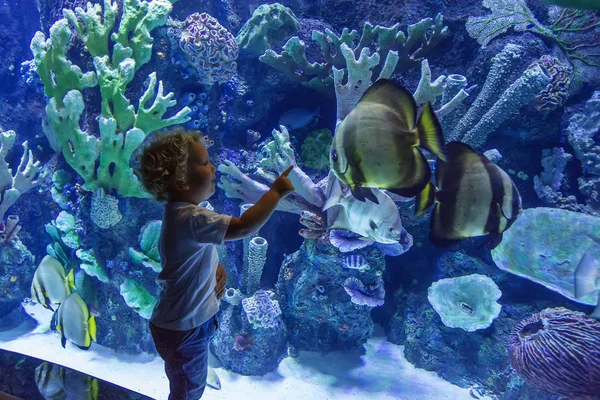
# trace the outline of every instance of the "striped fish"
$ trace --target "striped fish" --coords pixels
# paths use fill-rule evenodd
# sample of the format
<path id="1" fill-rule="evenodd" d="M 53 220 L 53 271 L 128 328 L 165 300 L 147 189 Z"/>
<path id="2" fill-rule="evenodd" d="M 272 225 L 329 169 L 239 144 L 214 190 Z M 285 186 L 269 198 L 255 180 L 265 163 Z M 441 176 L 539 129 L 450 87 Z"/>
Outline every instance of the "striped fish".
<path id="1" fill-rule="evenodd" d="M 339 180 L 350 186 L 354 197 L 363 202 L 367 199 L 377 204 L 378 200 L 370 188 L 386 189 L 402 197 L 414 197 L 425 188 L 431 177 L 431 172 L 427 160 L 417 147 L 423 147 L 439 158 L 445 160 L 443 149 L 444 144 L 441 127 L 429 102 L 424 107 L 421 114 L 417 119 L 417 107 L 413 96 L 403 87 L 390 80 L 380 79 L 365 92 L 357 105 L 340 124 L 333 139 L 330 155 L 330 164 L 333 172 Z"/>
<path id="2" fill-rule="evenodd" d="M 511 226 L 522 211 L 521 197 L 514 183 L 508 174 L 481 154 L 476 152 L 468 145 L 458 142 L 451 142 L 446 145 L 447 162 L 438 159 L 435 176 L 438 190 L 430 183 L 416 200 L 416 214 L 419 215 L 435 202 L 435 207 L 432 213 L 430 225 L 430 239 L 437 247 L 448 247 L 462 239 L 487 235 L 490 248 L 495 248 L 501 241 L 503 232 Z"/>
<path id="3" fill-rule="evenodd" d="M 343 263 L 343 267 L 350 269 L 362 270 L 366 270 L 370 269 L 370 265 L 362 255 L 353 254 L 345 257 Z"/>

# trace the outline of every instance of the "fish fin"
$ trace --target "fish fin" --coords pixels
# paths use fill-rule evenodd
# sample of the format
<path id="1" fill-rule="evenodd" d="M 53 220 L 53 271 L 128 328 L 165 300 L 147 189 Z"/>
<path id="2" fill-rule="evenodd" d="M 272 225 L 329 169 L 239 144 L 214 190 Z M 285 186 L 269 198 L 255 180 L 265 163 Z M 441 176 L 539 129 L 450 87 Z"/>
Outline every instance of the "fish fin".
<path id="1" fill-rule="evenodd" d="M 495 249 L 501 242 L 503 238 L 503 234 L 501 233 L 491 233 L 488 235 L 489 239 L 487 243 L 488 248 L 491 250 Z"/>
<path id="2" fill-rule="evenodd" d="M 420 116 L 416 127 L 419 139 L 419 145 L 433 154 L 443 161 L 448 161 L 444 152 L 444 139 L 441 126 L 432 108 L 430 102 L 427 102 Z"/>
<path id="3" fill-rule="evenodd" d="M 61 332 L 61 344 L 63 348 L 66 348 L 66 338 L 62 332 L 63 331 L 59 331 Z"/>
<path id="4" fill-rule="evenodd" d="M 435 246 L 439 248 L 447 248 L 452 246 L 459 242 L 459 240 L 453 239 L 446 239 L 435 236 L 430 233 L 430 239 L 431 243 Z"/>
<path id="5" fill-rule="evenodd" d="M 314 117 L 318 118 L 321 118 L 320 109 L 321 111 L 321 105 L 319 105 L 313 112 L 313 119 Z"/>
<path id="6" fill-rule="evenodd" d="M 82 350 L 89 350 L 89 349 L 91 345 L 91 342 L 90 345 L 85 346 L 81 346 L 76 344 L 75 345 Z"/>
<path id="7" fill-rule="evenodd" d="M 403 87 L 392 80 L 386 79 L 379 79 L 372 85 L 367 90 L 360 99 L 359 104 L 363 102 L 368 102 L 380 104 L 391 107 L 400 114 L 401 119 L 406 125 L 406 130 L 413 130 L 415 126 L 417 105 L 411 93 Z"/>
<path id="8" fill-rule="evenodd" d="M 217 390 L 221 390 L 221 385 L 219 377 L 213 369 L 209 367 L 208 370 L 206 384 L 212 388 Z"/>
<path id="9" fill-rule="evenodd" d="M 89 318 L 88 323 L 88 330 L 91 337 L 94 342 L 97 342 L 96 337 L 97 332 L 97 328 L 95 318 L 95 316 L 93 315 Z"/>
<path id="10" fill-rule="evenodd" d="M 450 239 L 446 238 L 443 231 L 442 226 L 441 204 L 437 203 L 435 206 L 433 211 L 431 215 L 430 223 L 430 227 L 429 238 L 431 242 L 435 246 L 439 248 L 446 248 L 452 246 L 459 241 L 455 239 Z"/>
<path id="11" fill-rule="evenodd" d="M 367 237 L 360 237 L 356 239 L 359 239 L 357 240 L 368 242 L 374 242 L 374 239 Z"/>
<path id="12" fill-rule="evenodd" d="M 332 178 L 335 180 L 331 184 L 330 192 L 326 201 L 323 207 L 322 206 L 322 211 L 325 211 L 330 208 L 334 206 L 339 205 L 339 202 L 342 196 L 342 193 L 340 181 L 336 178 Z"/>
<path id="13" fill-rule="evenodd" d="M 67 285 L 71 287 L 72 289 L 76 290 L 76 287 L 74 281 L 74 274 L 73 269 L 71 269 L 66 278 L 67 280 Z"/>
<path id="14" fill-rule="evenodd" d="M 422 191 L 431 179 L 431 171 L 425 157 L 417 148 L 413 148 L 413 167 L 412 165 L 413 174 L 407 177 L 404 180 L 406 187 L 400 188 L 388 188 L 387 190 L 395 194 L 405 197 L 415 197 Z"/>
<path id="15" fill-rule="evenodd" d="M 92 400 L 97 400 L 99 396 L 99 385 L 98 380 L 97 378 L 93 378 L 91 382 L 91 396 Z"/>
<path id="16" fill-rule="evenodd" d="M 54 312 L 55 311 L 51 306 L 49 302 L 43 306 L 45 307 L 43 308 L 46 308 Z"/>
<path id="17" fill-rule="evenodd" d="M 600 277 L 600 265 L 593 258 L 593 257 L 586 252 L 583 255 L 578 265 L 575 270 L 575 287 L 574 296 L 578 299 L 594 292 L 600 289 L 600 285 L 598 284 Z"/>
<path id="18" fill-rule="evenodd" d="M 361 186 L 360 189 L 360 190 L 365 198 L 366 199 L 376 204 L 379 204 L 379 201 L 375 194 L 371 188 L 366 188 Z"/>
<path id="19" fill-rule="evenodd" d="M 369 188 L 363 188 L 361 184 L 356 184 L 351 186 L 351 189 L 353 197 L 362 202 L 365 202 L 367 199 L 371 201 L 376 204 L 380 204 L 377 198 Z"/>
<path id="20" fill-rule="evenodd" d="M 438 190 L 435 194 L 435 199 L 437 202 L 444 203 L 452 203 L 456 201 L 456 194 L 451 192 L 447 190 Z"/>
<path id="21" fill-rule="evenodd" d="M 436 189 L 431 182 L 428 182 L 424 189 L 418 194 L 415 200 L 415 216 L 418 216 L 424 213 L 435 201 L 435 193 Z"/>

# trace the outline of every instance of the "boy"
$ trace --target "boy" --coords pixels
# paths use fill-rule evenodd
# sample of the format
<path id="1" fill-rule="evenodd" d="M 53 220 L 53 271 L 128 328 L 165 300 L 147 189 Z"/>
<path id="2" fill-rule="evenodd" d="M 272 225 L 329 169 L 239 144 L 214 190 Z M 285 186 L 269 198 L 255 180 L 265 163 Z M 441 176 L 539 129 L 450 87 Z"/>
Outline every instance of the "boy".
<path id="1" fill-rule="evenodd" d="M 216 314 L 219 309 L 219 301 L 224 292 L 226 279 L 223 267 L 219 264 L 215 245 L 220 245 L 224 241 L 241 239 L 255 232 L 266 223 L 280 200 L 295 189 L 287 177 L 293 166 L 276 179 L 268 192 L 239 218 L 215 213 L 196 205 L 212 196 L 215 190 L 215 168 L 210 162 L 208 153 L 199 131 L 187 132 L 181 129 L 175 129 L 168 134 L 161 136 L 144 149 L 139 159 L 140 166 L 138 172 L 145 187 L 157 200 L 166 202 L 159 244 L 162 268 L 156 282 L 161 286 L 160 296 L 152 314 L 149 325 L 158 353 L 165 362 L 165 369 L 170 385 L 169 400 L 195 400 L 201 397 L 205 388 L 208 370 L 208 343 L 218 327 Z"/>

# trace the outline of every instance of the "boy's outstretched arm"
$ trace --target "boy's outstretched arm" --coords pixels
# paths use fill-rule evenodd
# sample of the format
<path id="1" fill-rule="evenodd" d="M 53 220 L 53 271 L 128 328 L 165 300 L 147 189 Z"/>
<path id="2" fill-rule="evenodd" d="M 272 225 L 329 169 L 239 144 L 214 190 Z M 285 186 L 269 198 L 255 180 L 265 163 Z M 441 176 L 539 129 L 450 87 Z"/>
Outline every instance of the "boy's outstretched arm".
<path id="1" fill-rule="evenodd" d="M 294 188 L 288 176 L 294 166 L 290 166 L 287 170 L 280 175 L 273 183 L 269 191 L 262 196 L 259 201 L 247 210 L 239 217 L 232 217 L 224 238 L 225 241 L 238 240 L 249 236 L 261 228 L 267 221 L 275 209 L 279 201 L 294 190 Z"/>

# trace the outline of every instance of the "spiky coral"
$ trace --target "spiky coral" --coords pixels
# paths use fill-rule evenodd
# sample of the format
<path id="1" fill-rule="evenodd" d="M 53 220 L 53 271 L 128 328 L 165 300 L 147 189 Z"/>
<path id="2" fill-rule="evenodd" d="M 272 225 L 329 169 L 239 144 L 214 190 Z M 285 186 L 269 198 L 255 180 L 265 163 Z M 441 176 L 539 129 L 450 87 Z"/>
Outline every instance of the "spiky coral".
<path id="1" fill-rule="evenodd" d="M 115 189 L 123 196 L 149 197 L 129 165 L 130 157 L 150 132 L 175 124 L 186 122 L 189 109 L 185 108 L 172 117 L 162 118 L 167 110 L 176 104 L 171 93 L 164 95 L 162 82 L 157 83 L 156 73 L 150 73 L 146 91 L 140 99 L 137 110 L 127 97 L 127 90 L 137 71 L 150 60 L 153 39 L 150 34 L 153 29 L 164 24 L 172 6 L 170 0 L 124 0 L 119 28 L 115 28 L 119 6 L 111 0 L 104 0 L 104 5 L 88 3 L 86 10 L 79 8 L 64 11 L 65 17 L 53 24 L 48 40 L 42 32 L 37 32 L 31 42 L 31 46 L 37 71 L 44 85 L 46 95 L 50 98 L 46 110 L 49 127 L 60 143 L 65 159 L 85 181 L 83 188 L 92 191 L 101 188 L 106 190 Z M 81 130 L 80 120 L 85 108 L 81 90 L 99 85 L 102 104 L 99 120 L 100 139 Z M 71 29 L 75 29 L 94 62 L 95 71 L 84 72 L 66 58 L 73 34 Z"/>
<path id="2" fill-rule="evenodd" d="M 13 145 L 17 134 L 13 131 L 0 132 L 0 222 L 2 222 L 8 208 L 12 206 L 23 193 L 38 185 L 38 178 L 40 174 L 40 161 L 34 161 L 32 153 L 29 149 L 27 141 L 23 142 L 23 154 L 19 165 L 14 175 L 5 158 Z"/>
<path id="3" fill-rule="evenodd" d="M 340 37 L 327 28 L 324 32 L 313 30 L 312 35 L 312 40 L 318 43 L 323 54 L 325 62 L 309 62 L 306 57 L 306 44 L 295 35 L 283 46 L 283 50 L 279 55 L 270 48 L 258 59 L 282 72 L 289 78 L 300 82 L 304 85 L 328 93 L 332 93 L 333 75 L 333 69 L 346 70 L 348 74 L 352 74 L 351 69 L 359 65 L 378 75 L 383 71 L 390 76 L 395 72 L 401 72 L 416 66 L 430 50 L 438 44 L 448 31 L 447 27 L 443 25 L 443 16 L 439 13 L 434 19 L 427 18 L 408 26 L 406 32 L 401 31 L 399 22 L 391 27 L 375 26 L 366 21 L 360 39 L 357 31 L 344 28 Z M 396 60 L 394 66 L 386 71 L 385 64 L 379 65 L 380 61 L 386 62 L 390 52 Z M 376 59 L 369 55 L 371 42 L 377 41 Z M 348 51 L 353 53 L 353 59 L 359 56 L 357 65 L 349 65 Z M 361 62 L 366 57 L 370 61 L 366 64 Z M 370 81 L 365 84 L 370 85 Z"/>
<path id="4" fill-rule="evenodd" d="M 555 8 L 550 8 L 550 16 L 553 22 L 549 29 L 538 22 L 523 0 L 483 0 L 482 5 L 490 10 L 491 14 L 479 17 L 469 17 L 466 24 L 466 28 L 471 37 L 475 38 L 482 46 L 486 46 L 490 41 L 505 33 L 511 28 L 518 32 L 530 32 L 553 41 L 560 46 L 570 60 L 579 60 L 586 64 L 594 66 L 600 66 L 600 47 L 598 38 L 600 34 L 596 28 L 600 27 L 600 18 L 595 14 L 584 10 L 564 9 L 557 13 Z"/>

